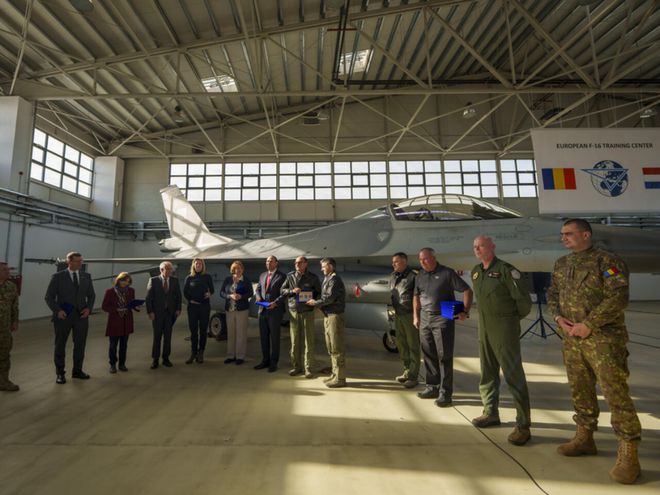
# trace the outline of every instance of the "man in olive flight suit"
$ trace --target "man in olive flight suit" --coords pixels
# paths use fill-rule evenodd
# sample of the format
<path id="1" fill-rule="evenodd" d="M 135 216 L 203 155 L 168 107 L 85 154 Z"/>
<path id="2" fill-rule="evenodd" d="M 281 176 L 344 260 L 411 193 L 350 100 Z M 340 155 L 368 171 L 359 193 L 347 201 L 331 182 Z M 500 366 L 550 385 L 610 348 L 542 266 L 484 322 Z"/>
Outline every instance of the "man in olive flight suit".
<path id="1" fill-rule="evenodd" d="M 515 430 L 508 436 L 508 441 L 515 445 L 523 445 L 531 439 L 530 426 L 530 405 L 528 389 L 522 363 L 520 343 L 520 320 L 529 314 L 531 307 L 531 299 L 528 291 L 521 282 L 521 273 L 514 267 L 495 256 L 495 245 L 490 237 L 482 235 L 474 238 L 473 247 L 475 255 L 481 262 L 472 269 L 473 289 L 476 296 L 479 310 L 479 349 L 481 369 L 481 376 L 479 389 L 484 409 L 482 415 L 471 421 L 476 426 L 482 428 L 500 424 L 499 411 L 500 367 L 511 392 L 517 412 Z"/>
<path id="2" fill-rule="evenodd" d="M 418 377 L 420 366 L 420 357 L 421 353 L 419 331 L 413 324 L 413 295 L 417 271 L 408 266 L 408 259 L 406 254 L 402 252 L 393 254 L 392 263 L 394 270 L 391 275 L 389 284 L 392 305 L 394 310 L 394 319 L 398 352 L 403 366 L 403 373 L 395 379 L 406 388 L 414 388 L 418 383 Z"/>
<path id="3" fill-rule="evenodd" d="M 592 228 L 587 221 L 580 219 L 566 220 L 561 230 L 562 243 L 573 252 L 561 258 L 555 263 L 551 285 L 547 292 L 548 306 L 563 334 L 563 354 L 575 412 L 573 418 L 577 425 L 576 437 L 556 448 L 559 454 L 567 456 L 594 455 L 598 452 L 592 435 L 597 428 L 599 412 L 596 388 L 598 383 L 611 413 L 611 425 L 618 439 L 618 454 L 616 464 L 609 473 L 611 478 L 620 483 L 630 484 L 635 482 L 641 472 L 637 451 L 637 446 L 641 438 L 641 425 L 629 392 L 627 381 L 629 374 L 627 363 L 628 352 L 626 346 L 628 336 L 623 314 L 629 299 L 629 274 L 626 264 L 616 255 L 592 246 Z"/>

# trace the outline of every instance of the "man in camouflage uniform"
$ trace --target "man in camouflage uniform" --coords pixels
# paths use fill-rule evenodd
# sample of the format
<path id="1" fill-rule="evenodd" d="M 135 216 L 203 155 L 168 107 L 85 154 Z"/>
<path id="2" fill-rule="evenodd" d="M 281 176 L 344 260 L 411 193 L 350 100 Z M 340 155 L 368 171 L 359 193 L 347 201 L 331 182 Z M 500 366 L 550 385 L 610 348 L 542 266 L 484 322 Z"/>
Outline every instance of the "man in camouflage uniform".
<path id="1" fill-rule="evenodd" d="M 391 275 L 389 284 L 392 305 L 394 310 L 394 319 L 398 352 L 403 366 L 403 373 L 395 379 L 406 388 L 414 388 L 418 383 L 418 377 L 420 365 L 420 343 L 419 332 L 413 323 L 413 296 L 415 278 L 418 272 L 409 267 L 407 255 L 401 251 L 393 255 L 392 262 L 394 270 Z"/>
<path id="2" fill-rule="evenodd" d="M 625 263 L 617 256 L 592 246 L 592 232 L 589 223 L 581 219 L 570 219 L 565 222 L 561 230 L 562 243 L 573 253 L 559 259 L 555 264 L 551 285 L 547 292 L 548 306 L 563 334 L 563 353 L 575 411 L 574 420 L 577 425 L 577 433 L 572 440 L 557 447 L 558 454 L 569 456 L 592 455 L 597 453 L 592 433 L 597 429 L 599 410 L 595 384 L 600 386 L 611 413 L 611 422 L 619 443 L 617 462 L 610 472 L 611 479 L 621 483 L 634 483 L 641 471 L 637 453 L 637 445 L 641 437 L 641 426 L 628 389 L 627 381 L 628 375 L 626 342 L 628 338 L 623 316 L 629 297 L 629 274 Z"/>
<path id="3" fill-rule="evenodd" d="M 490 237 L 481 235 L 474 239 L 473 248 L 475 255 L 481 262 L 472 269 L 473 288 L 479 307 L 479 323 L 478 327 L 481 376 L 479 389 L 484 409 L 482 415 L 472 420 L 473 425 L 481 428 L 499 425 L 500 421 L 498 410 L 500 383 L 500 367 L 509 388 L 517 411 L 515 428 L 508 438 L 509 443 L 520 446 L 527 443 L 531 437 L 530 428 L 530 405 L 528 389 L 522 363 L 520 343 L 520 320 L 529 314 L 531 307 L 530 293 L 521 281 L 521 274 L 516 268 L 495 256 L 495 245 Z"/>
<path id="4" fill-rule="evenodd" d="M 0 391 L 18 391 L 20 388 L 9 380 L 10 360 L 10 353 L 12 346 L 12 332 L 16 331 L 18 327 L 18 297 L 17 288 L 15 284 L 9 280 L 10 276 L 8 264 L 4 262 L 0 262 Z"/>

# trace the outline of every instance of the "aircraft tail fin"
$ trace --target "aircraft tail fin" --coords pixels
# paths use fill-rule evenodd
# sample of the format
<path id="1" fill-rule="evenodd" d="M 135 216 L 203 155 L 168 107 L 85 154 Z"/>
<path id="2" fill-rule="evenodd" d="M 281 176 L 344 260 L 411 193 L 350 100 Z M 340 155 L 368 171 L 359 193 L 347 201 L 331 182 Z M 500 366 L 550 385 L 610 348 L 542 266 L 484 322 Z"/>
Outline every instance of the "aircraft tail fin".
<path id="1" fill-rule="evenodd" d="M 201 218 L 177 186 L 169 186 L 160 190 L 171 237 L 164 242 L 166 249 L 199 248 L 211 246 L 225 244 L 234 241 L 230 238 L 211 233 Z"/>

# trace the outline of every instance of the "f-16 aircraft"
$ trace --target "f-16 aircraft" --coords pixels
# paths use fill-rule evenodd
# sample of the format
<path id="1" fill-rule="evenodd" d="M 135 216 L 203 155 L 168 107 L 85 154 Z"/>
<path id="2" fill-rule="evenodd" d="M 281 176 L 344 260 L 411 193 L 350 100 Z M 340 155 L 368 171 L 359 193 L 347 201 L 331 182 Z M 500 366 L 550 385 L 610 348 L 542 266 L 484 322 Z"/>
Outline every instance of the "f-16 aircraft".
<path id="1" fill-rule="evenodd" d="M 211 232 L 177 186 L 167 186 L 161 193 L 171 237 L 160 242 L 161 248 L 167 255 L 162 258 L 85 259 L 87 263 L 106 262 L 155 265 L 166 259 L 182 266 L 197 256 L 207 260 L 207 268 L 219 283 L 227 274 L 231 261 L 240 260 L 245 264 L 247 276 L 253 281 L 264 268 L 264 261 L 270 255 L 276 255 L 283 271 L 292 270 L 294 258 L 303 255 L 309 259 L 311 272 L 320 273 L 317 261 L 328 256 L 336 259 L 339 273 L 347 286 L 346 326 L 385 332 L 383 342 L 392 351 L 392 341 L 388 342 L 389 277 L 391 258 L 395 252 L 405 252 L 414 266 L 421 247 L 432 247 L 436 251 L 439 263 L 457 270 L 469 270 L 476 262 L 472 250 L 472 240 L 479 234 L 489 235 L 496 242 L 498 255 L 525 272 L 551 272 L 555 259 L 567 253 L 559 239 L 560 222 L 556 219 L 526 218 L 514 211 L 477 198 L 453 194 L 425 196 L 394 203 L 369 211 L 350 220 L 300 233 L 259 240 L 235 240 Z M 595 244 L 617 253 L 625 259 L 632 271 L 647 272 L 660 270 L 660 258 L 656 254 L 660 233 L 633 228 L 593 225 Z M 218 327 L 218 314 L 212 320 L 212 327 Z M 217 300 L 215 309 L 221 306 Z"/>

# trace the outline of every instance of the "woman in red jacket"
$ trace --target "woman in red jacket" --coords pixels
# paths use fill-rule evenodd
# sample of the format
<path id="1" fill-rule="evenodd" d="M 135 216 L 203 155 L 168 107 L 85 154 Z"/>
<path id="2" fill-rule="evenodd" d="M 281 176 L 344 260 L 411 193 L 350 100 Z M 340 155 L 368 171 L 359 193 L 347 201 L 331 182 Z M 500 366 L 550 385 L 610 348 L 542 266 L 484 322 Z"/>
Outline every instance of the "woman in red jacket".
<path id="1" fill-rule="evenodd" d="M 135 290 L 129 286 L 132 284 L 132 279 L 129 273 L 123 272 L 116 277 L 113 287 L 106 290 L 102 306 L 103 310 L 108 313 L 108 320 L 106 328 L 106 334 L 109 338 L 109 351 L 110 373 L 117 373 L 117 362 L 120 363 L 118 367 L 120 371 L 128 371 L 125 365 L 126 361 L 128 336 L 134 331 L 133 316 L 131 303 L 135 298 Z M 117 358 L 117 347 L 119 344 L 119 354 Z"/>

